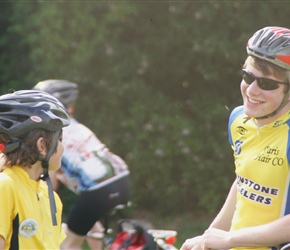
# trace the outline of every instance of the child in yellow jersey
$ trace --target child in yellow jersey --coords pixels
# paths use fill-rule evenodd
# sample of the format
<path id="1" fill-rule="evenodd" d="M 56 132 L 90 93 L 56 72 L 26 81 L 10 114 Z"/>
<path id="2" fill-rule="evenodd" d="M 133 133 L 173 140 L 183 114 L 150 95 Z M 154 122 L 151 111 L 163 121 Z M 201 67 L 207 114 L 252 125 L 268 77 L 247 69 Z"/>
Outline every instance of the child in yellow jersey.
<path id="1" fill-rule="evenodd" d="M 104 230 L 100 220 L 115 207 L 120 204 L 127 204 L 130 194 L 130 182 L 129 177 L 130 173 L 126 162 L 118 156 L 111 152 L 103 142 L 101 142 L 94 132 L 74 118 L 74 109 L 76 100 L 78 96 L 78 84 L 70 81 L 58 79 L 49 79 L 37 83 L 33 89 L 44 91 L 54 96 L 65 106 L 69 113 L 70 117 L 70 125 L 63 129 L 64 138 L 63 143 L 65 149 L 62 158 L 61 170 L 49 173 L 56 192 L 60 182 L 77 194 L 76 198 L 73 204 L 70 208 L 64 226 L 67 237 L 61 246 L 64 249 L 81 249 L 85 239 L 91 249 L 102 249 L 103 241 L 89 236 L 94 233 L 103 234 Z"/>
<path id="2" fill-rule="evenodd" d="M 69 125 L 69 117 L 64 107 L 56 98 L 42 91 L 30 90 L 24 90 L 0 96 L 0 150 L 1 154 L 0 169 L 0 203 L 2 204 L 0 215 L 0 249 L 60 249 L 60 244 L 64 240 L 65 236 L 62 230 L 61 223 L 62 204 L 58 196 L 53 191 L 48 171 L 60 169 L 61 161 L 61 157 L 64 149 L 61 142 L 62 136 L 62 127 Z"/>
<path id="3" fill-rule="evenodd" d="M 290 30 L 282 27 L 265 27 L 254 34 L 247 43 L 247 51 L 248 55 L 242 70 L 243 77 L 240 87 L 244 105 L 234 109 L 230 115 L 228 129 L 229 140 L 234 153 L 236 178 L 233 184 L 223 207 L 204 234 L 185 241 L 180 250 L 207 249 L 279 249 L 290 240 L 290 106 L 289 84 L 290 80 Z"/>

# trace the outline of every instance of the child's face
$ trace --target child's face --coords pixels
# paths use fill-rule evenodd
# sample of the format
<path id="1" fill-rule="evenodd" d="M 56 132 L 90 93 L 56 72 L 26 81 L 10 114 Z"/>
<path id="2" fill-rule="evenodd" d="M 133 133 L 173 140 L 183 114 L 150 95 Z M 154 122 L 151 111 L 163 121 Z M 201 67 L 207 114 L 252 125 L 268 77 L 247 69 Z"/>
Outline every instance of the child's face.
<path id="1" fill-rule="evenodd" d="M 50 171 L 54 171 L 59 169 L 61 165 L 61 158 L 64 151 L 64 147 L 61 141 L 59 140 L 57 145 L 57 149 L 52 155 L 50 158 L 49 165 L 49 169 Z"/>

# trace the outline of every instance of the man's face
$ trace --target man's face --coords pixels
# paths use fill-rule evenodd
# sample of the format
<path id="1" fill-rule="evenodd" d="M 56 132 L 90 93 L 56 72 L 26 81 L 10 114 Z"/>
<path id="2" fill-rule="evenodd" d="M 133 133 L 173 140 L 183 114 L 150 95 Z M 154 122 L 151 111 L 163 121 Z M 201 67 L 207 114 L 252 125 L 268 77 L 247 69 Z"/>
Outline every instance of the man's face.
<path id="1" fill-rule="evenodd" d="M 240 86 L 243 99 L 245 111 L 245 114 L 250 117 L 262 117 L 271 113 L 275 111 L 279 107 L 282 102 L 285 95 L 284 90 L 285 86 L 280 83 L 278 88 L 273 90 L 264 90 L 260 88 L 256 79 L 251 84 L 247 84 L 243 79 Z M 247 64 L 245 71 L 258 78 L 262 77 L 267 78 L 278 81 L 283 82 L 281 79 L 278 79 L 271 75 L 263 75 L 263 73 L 259 71 L 250 64 Z M 272 117 L 265 119 L 259 120 L 261 124 L 259 125 L 264 125 L 274 120 L 282 114 L 278 112 L 278 114 Z"/>

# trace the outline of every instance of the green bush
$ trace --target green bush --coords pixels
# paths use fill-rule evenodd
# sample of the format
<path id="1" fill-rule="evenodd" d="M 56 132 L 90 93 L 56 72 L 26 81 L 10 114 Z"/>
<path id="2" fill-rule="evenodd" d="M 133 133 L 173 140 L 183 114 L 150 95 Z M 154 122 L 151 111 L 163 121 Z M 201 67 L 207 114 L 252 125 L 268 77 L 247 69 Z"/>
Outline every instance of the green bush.
<path id="1" fill-rule="evenodd" d="M 121 155 L 128 163 L 131 171 L 134 203 L 140 207 L 159 212 L 178 213 L 190 209 L 216 211 L 221 204 L 233 179 L 233 172 L 231 152 L 227 142 L 227 135 L 226 130 L 229 111 L 220 104 L 213 106 L 204 104 L 198 97 L 193 100 L 191 105 L 195 110 L 202 109 L 203 113 L 198 115 L 193 119 L 187 115 L 181 107 L 180 103 L 174 102 L 160 92 L 154 92 L 152 88 L 142 82 L 135 81 L 129 87 L 125 84 L 116 91 L 105 87 L 111 85 L 94 85 L 94 90 L 97 94 L 99 106 L 95 116 L 89 116 L 89 125 L 111 149 Z M 78 102 L 77 117 L 81 117 L 83 111 L 89 107 L 98 107 L 82 94 Z"/>

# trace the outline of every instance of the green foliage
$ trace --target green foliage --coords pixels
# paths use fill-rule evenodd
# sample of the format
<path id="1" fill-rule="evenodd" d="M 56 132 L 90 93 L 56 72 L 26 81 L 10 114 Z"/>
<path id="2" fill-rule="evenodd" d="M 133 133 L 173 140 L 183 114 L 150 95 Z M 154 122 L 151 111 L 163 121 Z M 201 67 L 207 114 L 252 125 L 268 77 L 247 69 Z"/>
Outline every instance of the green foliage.
<path id="1" fill-rule="evenodd" d="M 27 72 L 29 72 L 31 64 L 27 60 L 28 55 L 29 51 L 23 39 L 22 39 L 24 34 L 17 33 L 17 28 L 19 31 L 23 22 L 19 22 L 15 14 L 14 7 L 11 3 L 5 2 L 0 2 L 0 34 L 1 32 L 0 41 L 0 83 L 0 93 L 6 93 L 20 88 L 26 87 L 24 78 L 27 76 Z M 28 5 L 23 12 L 25 17 L 25 10 L 29 9 L 30 6 Z"/>
<path id="2" fill-rule="evenodd" d="M 128 162 L 132 175 L 133 202 L 142 208 L 162 213 L 173 214 L 189 211 L 199 211 L 216 212 L 220 207 L 234 178 L 234 170 L 232 153 L 227 141 L 227 121 L 230 111 L 241 102 L 239 90 L 240 70 L 246 56 L 245 46 L 248 38 L 259 28 L 269 25 L 277 25 L 289 27 L 288 16 L 290 6 L 287 2 L 237 1 L 102 1 L 11 1 L 0 3 L 1 36 L 0 41 L 0 91 L 5 94 L 9 89 L 32 88 L 38 81 L 50 78 L 58 78 L 79 82 L 80 94 L 76 109 L 76 118 L 92 129 L 104 143 Z"/>

